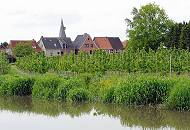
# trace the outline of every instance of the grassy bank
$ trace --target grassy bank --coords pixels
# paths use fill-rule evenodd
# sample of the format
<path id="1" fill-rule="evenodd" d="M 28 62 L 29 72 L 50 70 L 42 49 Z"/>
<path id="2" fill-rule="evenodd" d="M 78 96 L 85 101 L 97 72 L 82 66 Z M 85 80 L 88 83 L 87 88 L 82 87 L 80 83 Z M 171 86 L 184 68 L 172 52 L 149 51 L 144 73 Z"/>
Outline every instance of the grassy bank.
<path id="1" fill-rule="evenodd" d="M 175 76 L 171 77 L 163 76 L 152 74 L 126 74 L 121 76 L 115 75 L 87 74 L 78 74 L 74 76 L 66 76 L 54 74 L 34 75 L 30 76 L 26 74 L 20 73 L 15 74 L 15 67 L 9 74 L 3 75 L 0 76 L 0 95 L 8 95 L 27 96 L 31 95 L 33 98 L 48 99 L 46 100 L 53 99 L 61 101 L 74 102 L 98 102 L 118 104 L 122 104 L 130 106 L 149 105 L 154 105 L 163 104 L 164 107 L 173 110 L 190 110 L 190 81 L 187 76 Z"/>

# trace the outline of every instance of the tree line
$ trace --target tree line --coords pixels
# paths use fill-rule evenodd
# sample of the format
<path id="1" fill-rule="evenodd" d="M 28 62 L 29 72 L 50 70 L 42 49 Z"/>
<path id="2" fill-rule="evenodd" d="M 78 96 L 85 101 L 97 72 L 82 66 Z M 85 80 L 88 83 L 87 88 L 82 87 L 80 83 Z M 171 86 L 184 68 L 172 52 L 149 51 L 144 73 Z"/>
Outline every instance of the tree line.
<path id="1" fill-rule="evenodd" d="M 138 10 L 135 6 L 131 12 L 132 18 L 133 19 L 126 18 L 125 20 L 127 24 L 127 35 L 129 39 L 129 43 L 128 47 L 130 47 L 134 49 L 141 49 L 145 48 L 147 50 L 150 48 L 155 51 L 159 48 L 164 46 L 164 47 L 176 49 L 184 49 L 190 51 L 190 22 L 186 22 L 178 23 L 170 19 L 166 13 L 166 11 L 158 5 L 154 3 L 149 3 L 149 4 L 142 6 Z"/>

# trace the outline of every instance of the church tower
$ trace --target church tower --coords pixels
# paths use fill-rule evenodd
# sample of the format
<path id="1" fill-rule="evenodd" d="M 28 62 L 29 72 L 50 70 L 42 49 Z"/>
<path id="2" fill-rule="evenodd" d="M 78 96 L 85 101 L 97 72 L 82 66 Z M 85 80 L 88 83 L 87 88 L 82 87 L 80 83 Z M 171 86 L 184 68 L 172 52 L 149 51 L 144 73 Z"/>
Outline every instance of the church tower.
<path id="1" fill-rule="evenodd" d="M 66 32 L 65 34 L 66 27 L 64 27 L 63 23 L 63 19 L 61 19 L 61 24 L 59 36 L 61 38 L 66 38 Z"/>

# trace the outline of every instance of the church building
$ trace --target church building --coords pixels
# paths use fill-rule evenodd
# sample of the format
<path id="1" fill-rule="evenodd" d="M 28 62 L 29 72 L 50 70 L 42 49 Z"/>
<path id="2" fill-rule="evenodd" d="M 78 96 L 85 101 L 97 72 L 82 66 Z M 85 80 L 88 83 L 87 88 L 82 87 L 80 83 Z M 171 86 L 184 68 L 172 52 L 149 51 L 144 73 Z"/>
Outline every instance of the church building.
<path id="1" fill-rule="evenodd" d="M 73 49 L 73 45 L 70 37 L 67 37 L 65 32 L 66 28 L 65 26 L 64 28 L 63 20 L 61 20 L 61 25 L 60 30 L 59 37 L 44 37 L 42 36 L 38 43 L 40 47 L 47 57 L 56 56 L 60 56 L 68 53 Z"/>

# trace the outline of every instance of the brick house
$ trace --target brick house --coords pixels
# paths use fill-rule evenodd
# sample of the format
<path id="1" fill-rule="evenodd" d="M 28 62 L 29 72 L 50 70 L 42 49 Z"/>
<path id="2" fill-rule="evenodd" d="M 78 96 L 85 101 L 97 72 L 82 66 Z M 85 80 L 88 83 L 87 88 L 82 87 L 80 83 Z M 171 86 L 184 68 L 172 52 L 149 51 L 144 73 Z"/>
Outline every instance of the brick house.
<path id="1" fill-rule="evenodd" d="M 98 47 L 93 41 L 90 35 L 86 33 L 82 35 L 78 35 L 75 40 L 73 44 L 74 45 L 75 53 L 78 53 L 78 51 L 82 51 L 90 53 L 90 54 L 94 51 L 98 49 Z"/>
<path id="2" fill-rule="evenodd" d="M 124 48 L 122 43 L 120 39 L 118 38 L 120 37 L 95 37 L 93 41 L 94 41 L 94 42 L 99 48 L 100 49 L 108 51 L 110 53 L 116 53 L 122 51 Z"/>

